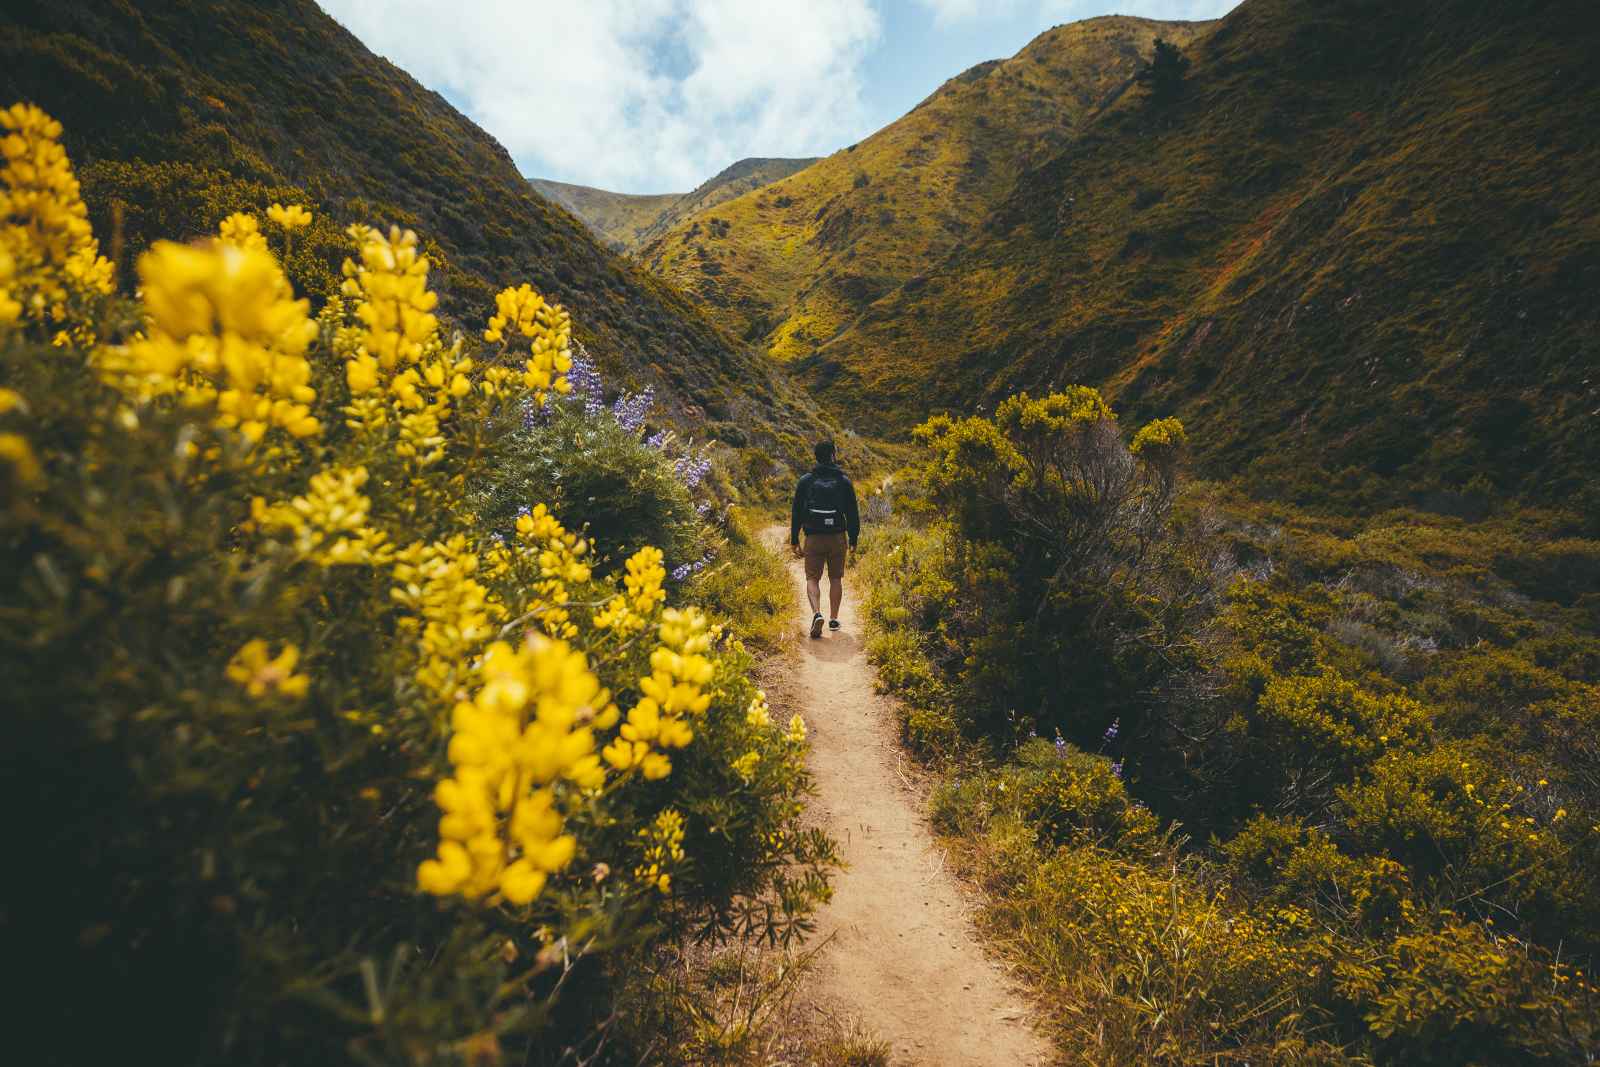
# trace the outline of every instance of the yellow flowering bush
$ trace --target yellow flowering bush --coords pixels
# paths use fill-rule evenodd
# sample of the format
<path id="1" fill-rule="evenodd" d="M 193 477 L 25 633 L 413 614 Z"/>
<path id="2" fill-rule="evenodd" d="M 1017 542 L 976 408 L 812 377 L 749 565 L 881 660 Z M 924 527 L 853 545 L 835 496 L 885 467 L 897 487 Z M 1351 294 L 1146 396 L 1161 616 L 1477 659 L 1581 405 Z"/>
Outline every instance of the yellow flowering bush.
<path id="1" fill-rule="evenodd" d="M 562 391 L 571 325 L 560 306 L 521 286 L 496 328 L 529 339 L 518 369 L 436 316 L 427 258 L 415 233 L 355 224 L 339 294 L 297 295 L 280 263 L 292 235 L 328 225 L 291 203 L 227 214 L 214 236 L 189 245 L 156 243 L 136 259 L 137 299 L 112 293 L 52 122 L 26 107 L 6 114 L 0 235 L 0 672 L 8 686 L 7 751 L 28 756 L 6 773 L 6 800 L 45 810 L 12 842 L 52 877 L 32 880 L 6 907 L 34 917 L 24 935 L 41 987 L 119 1003 L 163 1047 L 252 1062 L 419 1062 L 556 1033 L 576 1042 L 605 1016 L 602 975 L 625 979 L 622 953 L 667 933 L 792 937 L 827 890 L 832 844 L 797 821 L 808 782 L 798 745 L 753 716 L 752 658 L 725 627 L 679 599 L 654 548 L 635 545 L 623 568 L 595 556 L 585 516 L 528 496 L 548 486 L 517 480 L 521 513 L 504 525 L 480 520 L 477 504 L 508 492 L 516 434 Z M 584 967 L 584 995 L 563 997 L 562 966 Z"/>

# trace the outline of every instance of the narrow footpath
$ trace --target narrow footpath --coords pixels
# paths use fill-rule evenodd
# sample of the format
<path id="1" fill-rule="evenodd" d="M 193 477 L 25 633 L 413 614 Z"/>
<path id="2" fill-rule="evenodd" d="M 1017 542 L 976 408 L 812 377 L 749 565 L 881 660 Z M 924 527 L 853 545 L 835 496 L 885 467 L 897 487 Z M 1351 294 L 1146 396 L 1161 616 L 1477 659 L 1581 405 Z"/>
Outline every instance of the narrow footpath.
<path id="1" fill-rule="evenodd" d="M 848 866 L 835 880 L 833 901 L 819 914 L 817 938 L 834 936 L 820 956 L 806 995 L 820 1004 L 859 1018 L 864 1026 L 891 1044 L 893 1064 L 923 1067 L 1026 1067 L 1051 1063 L 1052 1051 L 1029 1027 L 1030 1008 L 983 951 L 968 920 L 961 890 L 948 870 L 926 824 L 921 800 L 903 774 L 892 700 L 875 692 L 873 671 L 863 647 L 855 594 L 848 577 L 840 630 L 813 641 L 803 634 L 796 693 L 810 732 L 812 769 L 819 792 L 811 807 L 820 824 L 837 840 Z M 808 622 L 802 565 L 788 556 L 786 528 L 771 527 L 766 542 L 789 561 L 801 624 Z"/>

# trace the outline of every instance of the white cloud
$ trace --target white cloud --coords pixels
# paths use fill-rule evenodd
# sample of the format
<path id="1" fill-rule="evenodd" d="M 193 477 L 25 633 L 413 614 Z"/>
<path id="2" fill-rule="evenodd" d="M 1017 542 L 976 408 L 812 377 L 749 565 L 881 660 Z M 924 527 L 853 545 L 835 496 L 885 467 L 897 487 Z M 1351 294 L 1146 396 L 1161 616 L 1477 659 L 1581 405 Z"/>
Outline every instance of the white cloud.
<path id="1" fill-rule="evenodd" d="M 830 151 L 863 122 L 861 63 L 882 32 L 872 0 L 808 0 L 804 3 L 742 0 L 321 0 L 326 9 L 371 48 L 446 95 L 504 144 L 529 176 L 550 177 L 624 191 L 651 192 L 685 191 L 745 154 L 810 155 Z"/>

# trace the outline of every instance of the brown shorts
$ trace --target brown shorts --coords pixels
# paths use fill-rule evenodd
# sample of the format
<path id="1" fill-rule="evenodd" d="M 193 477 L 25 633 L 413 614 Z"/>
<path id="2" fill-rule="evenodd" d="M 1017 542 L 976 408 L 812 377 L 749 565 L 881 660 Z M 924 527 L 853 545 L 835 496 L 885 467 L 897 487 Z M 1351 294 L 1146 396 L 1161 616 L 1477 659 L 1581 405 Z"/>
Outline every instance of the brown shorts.
<path id="1" fill-rule="evenodd" d="M 842 579 L 845 569 L 848 538 L 846 533 L 814 534 L 808 532 L 804 536 L 804 568 L 807 579 L 815 581 L 820 579 L 825 565 L 830 579 Z"/>

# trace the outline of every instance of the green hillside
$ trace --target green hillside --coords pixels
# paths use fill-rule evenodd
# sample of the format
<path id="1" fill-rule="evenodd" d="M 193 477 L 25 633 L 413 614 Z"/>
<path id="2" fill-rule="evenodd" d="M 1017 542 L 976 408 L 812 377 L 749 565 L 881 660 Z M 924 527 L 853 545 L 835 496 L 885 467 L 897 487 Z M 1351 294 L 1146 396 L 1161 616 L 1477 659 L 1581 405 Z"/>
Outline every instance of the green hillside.
<path id="1" fill-rule="evenodd" d="M 711 324 L 678 294 L 599 246 L 575 220 L 532 193 L 502 146 L 435 94 L 365 47 L 309 0 L 204 0 L 179 4 L 125 1 L 91 6 L 19 0 L 0 21 L 0 101 L 31 100 L 62 120 L 97 233 L 121 235 L 113 244 L 126 279 L 135 253 L 152 238 L 197 236 L 233 210 L 256 210 L 275 199 L 305 201 L 319 217 L 290 264 L 291 275 L 312 291 L 331 289 L 348 246 L 341 227 L 356 221 L 414 227 L 433 254 L 442 308 L 465 325 L 481 329 L 498 288 L 525 282 L 569 307 L 582 339 L 610 372 L 636 384 L 655 383 L 682 415 L 734 442 L 799 417 L 768 368 Z"/>
<path id="2" fill-rule="evenodd" d="M 621 252 L 631 245 L 643 231 L 679 200 L 682 194 L 625 194 L 545 179 L 530 179 L 530 183 L 539 195 L 569 211 L 605 242 L 612 251 Z"/>
<path id="3" fill-rule="evenodd" d="M 614 251 L 621 252 L 637 248 L 670 229 L 683 218 L 793 174 L 817 161 L 813 158 L 748 158 L 734 163 L 687 193 L 640 195 L 620 193 L 545 179 L 529 179 L 538 194 L 570 211 Z"/>
<path id="4" fill-rule="evenodd" d="M 878 302 L 800 368 L 857 418 L 910 426 L 933 408 L 975 409 L 1017 390 L 1075 381 L 1104 386 L 1131 415 L 1181 414 L 1210 474 L 1247 477 L 1252 488 L 1314 502 L 1332 491 L 1348 503 L 1399 498 L 1471 513 L 1498 491 L 1596 507 L 1600 381 L 1595 374 L 1600 245 L 1600 127 L 1585 118 L 1600 108 L 1600 24 L 1576 4 L 1349 0 L 1312 6 L 1287 0 L 1246 0 L 1215 33 L 1187 48 L 1193 64 L 1179 100 L 1165 108 L 1130 92 L 1019 181 L 997 211 L 950 255 Z"/>
<path id="5" fill-rule="evenodd" d="M 718 322 L 784 361 L 811 354 L 873 302 L 925 269 L 929 263 L 972 239 L 981 220 L 1029 161 L 1045 158 L 1069 140 L 1080 121 L 1123 90 L 1158 34 L 1184 43 L 1204 34 L 1211 24 L 1166 23 L 1110 16 L 1054 28 L 1011 59 L 982 64 L 948 81 L 911 113 L 877 133 L 779 182 L 691 215 L 641 249 L 637 259 L 699 301 Z"/>
<path id="6" fill-rule="evenodd" d="M 638 234 L 629 247 L 637 248 L 668 232 L 685 218 L 792 175 L 819 161 L 818 157 L 798 158 L 756 158 L 739 160 L 678 199 Z"/>

